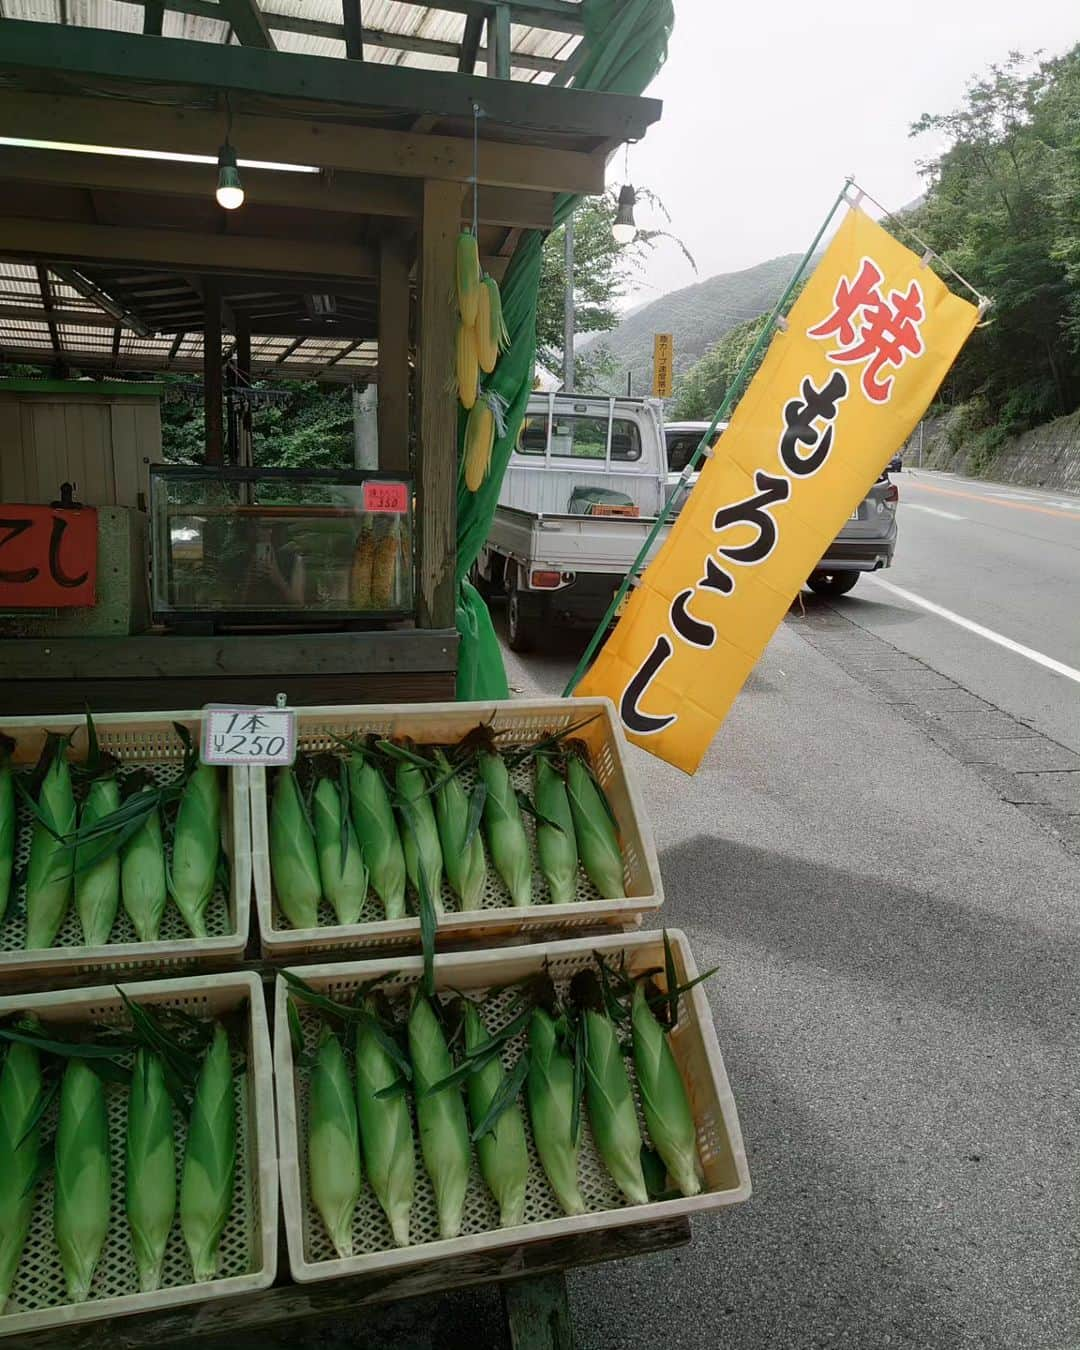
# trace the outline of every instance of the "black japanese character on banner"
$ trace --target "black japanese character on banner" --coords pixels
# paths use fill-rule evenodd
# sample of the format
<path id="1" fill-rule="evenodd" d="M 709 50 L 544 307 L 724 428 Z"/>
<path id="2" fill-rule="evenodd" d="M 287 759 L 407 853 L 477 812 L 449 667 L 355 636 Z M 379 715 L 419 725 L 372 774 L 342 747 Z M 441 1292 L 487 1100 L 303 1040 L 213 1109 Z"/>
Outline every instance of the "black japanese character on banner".
<path id="1" fill-rule="evenodd" d="M 52 524 L 49 551 L 49 562 L 50 574 L 57 585 L 66 588 L 76 588 L 85 584 L 90 573 L 84 571 L 79 577 L 69 577 L 62 570 L 59 557 L 60 549 L 64 534 L 68 527 L 68 521 L 60 517 L 55 517 Z"/>
<path id="2" fill-rule="evenodd" d="M 695 593 L 695 588 L 687 588 L 678 594 L 673 600 L 670 607 L 670 618 L 672 626 L 677 635 L 691 645 L 703 648 L 709 648 L 715 643 L 716 631 L 712 624 L 697 619 L 688 612 L 686 606 Z"/>
<path id="3" fill-rule="evenodd" d="M 788 499 L 791 491 L 790 481 L 784 477 L 772 476 L 759 469 L 755 474 L 755 485 L 758 490 L 758 495 L 719 510 L 714 517 L 714 530 L 720 532 L 732 525 L 742 523 L 754 526 L 758 531 L 758 538 L 749 544 L 729 547 L 718 546 L 717 552 L 735 562 L 751 564 L 763 561 L 772 551 L 777 541 L 777 524 L 768 513 L 769 508 Z"/>
<path id="4" fill-rule="evenodd" d="M 848 396 L 848 382 L 842 372 L 835 372 L 821 389 L 816 388 L 811 379 L 807 378 L 802 381 L 802 398 L 789 400 L 784 407 L 783 413 L 786 429 L 780 443 L 780 458 L 785 467 L 792 473 L 800 477 L 807 477 L 817 472 L 825 462 L 832 448 L 834 429 L 831 424 L 822 432 L 813 424 L 819 419 L 831 423 L 836 419 L 838 403 Z M 809 454 L 803 455 L 799 450 L 800 445 L 814 447 Z"/>
<path id="5" fill-rule="evenodd" d="M 0 549 L 32 527 L 32 520 L 22 519 L 0 519 L 0 530 L 7 531 L 0 540 Z M 14 570 L 0 569 L 0 582 L 19 584 L 29 583 L 39 575 L 39 570 L 35 565 L 24 569 Z"/>
<path id="6" fill-rule="evenodd" d="M 673 648 L 669 639 L 661 634 L 656 640 L 652 651 L 626 686 L 620 701 L 620 714 L 622 722 L 627 729 L 639 735 L 650 735 L 661 731 L 678 719 L 675 714 L 658 717 L 643 712 L 638 705 L 652 680 L 672 654 Z"/>

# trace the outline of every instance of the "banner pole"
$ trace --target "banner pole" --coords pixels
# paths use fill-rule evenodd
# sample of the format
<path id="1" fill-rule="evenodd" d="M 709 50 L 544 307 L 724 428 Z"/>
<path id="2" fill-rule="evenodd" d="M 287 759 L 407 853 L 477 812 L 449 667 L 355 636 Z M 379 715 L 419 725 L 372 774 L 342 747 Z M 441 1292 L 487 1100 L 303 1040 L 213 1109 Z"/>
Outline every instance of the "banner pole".
<path id="1" fill-rule="evenodd" d="M 777 322 L 837 211 L 846 198 L 854 179 L 849 176 L 790 279 L 788 284 L 728 389 L 722 402 L 671 492 L 637 556 L 590 640 L 573 674 L 563 691 L 563 698 L 570 697 L 584 675 L 612 620 L 670 514 L 673 503 L 686 484 L 713 440 L 718 424 L 724 420 L 741 389 L 743 381 L 770 337 Z"/>

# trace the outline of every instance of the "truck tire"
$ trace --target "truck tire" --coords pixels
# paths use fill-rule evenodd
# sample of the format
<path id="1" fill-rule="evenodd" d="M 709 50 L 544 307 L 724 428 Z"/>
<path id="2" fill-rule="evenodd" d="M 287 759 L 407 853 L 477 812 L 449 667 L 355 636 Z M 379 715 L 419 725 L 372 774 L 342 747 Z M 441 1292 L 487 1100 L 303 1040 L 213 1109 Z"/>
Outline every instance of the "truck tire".
<path id="1" fill-rule="evenodd" d="M 539 640 L 543 625 L 545 605 L 543 601 L 537 601 L 521 590 L 518 583 L 518 575 L 515 568 L 512 576 L 508 593 L 507 608 L 507 625 L 508 645 L 513 652 L 524 653 L 534 650 Z"/>
<path id="2" fill-rule="evenodd" d="M 811 590 L 818 594 L 829 596 L 838 596 L 850 592 L 858 581 L 860 575 L 858 571 L 843 571 L 831 572 L 820 570 L 812 573 L 809 578 L 807 583 Z"/>

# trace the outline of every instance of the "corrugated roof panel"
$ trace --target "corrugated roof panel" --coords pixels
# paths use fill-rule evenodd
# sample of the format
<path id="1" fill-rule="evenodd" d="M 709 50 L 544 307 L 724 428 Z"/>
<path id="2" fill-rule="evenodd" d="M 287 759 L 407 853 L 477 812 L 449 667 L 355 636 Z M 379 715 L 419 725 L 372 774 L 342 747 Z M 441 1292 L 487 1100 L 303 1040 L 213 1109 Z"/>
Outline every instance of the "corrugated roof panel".
<path id="1" fill-rule="evenodd" d="M 120 0 L 68 0 L 68 22 L 72 25 L 128 32 L 141 32 L 143 24 L 143 9 L 141 5 L 120 2 Z"/>
<path id="2" fill-rule="evenodd" d="M 222 44 L 226 42 L 229 31 L 229 24 L 217 20 L 178 13 L 166 10 L 163 22 L 163 36 L 183 38 L 188 40 L 212 42 Z"/>
<path id="3" fill-rule="evenodd" d="M 41 22 L 60 23 L 62 18 L 60 0 L 5 0 L 4 13 L 6 17 Z"/>

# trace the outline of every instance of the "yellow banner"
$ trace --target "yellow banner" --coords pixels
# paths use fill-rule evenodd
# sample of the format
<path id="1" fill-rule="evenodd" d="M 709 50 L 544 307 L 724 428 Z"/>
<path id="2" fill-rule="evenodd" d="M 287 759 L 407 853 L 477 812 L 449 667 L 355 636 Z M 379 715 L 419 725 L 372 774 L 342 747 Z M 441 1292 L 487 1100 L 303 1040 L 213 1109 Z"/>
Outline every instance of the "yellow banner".
<path id="1" fill-rule="evenodd" d="M 653 391 L 653 396 L 657 398 L 669 398 L 673 391 L 673 334 L 654 334 Z"/>
<path id="2" fill-rule="evenodd" d="M 770 348 L 661 549 L 643 574 L 617 626 L 575 693 L 613 699 L 629 739 L 688 772 L 695 771 L 734 699 L 801 587 L 888 461 L 918 422 L 978 319 L 977 307 L 953 295 L 929 267 L 858 209 L 851 209 Z"/>

